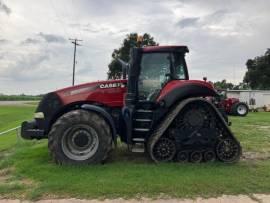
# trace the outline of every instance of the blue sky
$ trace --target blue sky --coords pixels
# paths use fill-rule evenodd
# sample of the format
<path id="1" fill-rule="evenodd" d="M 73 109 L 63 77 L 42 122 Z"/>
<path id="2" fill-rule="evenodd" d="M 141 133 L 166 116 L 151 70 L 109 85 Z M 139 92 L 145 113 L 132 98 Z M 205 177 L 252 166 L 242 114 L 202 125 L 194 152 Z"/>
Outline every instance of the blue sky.
<path id="1" fill-rule="evenodd" d="M 214 81 L 224 79 L 236 83 L 241 81 L 246 70 L 245 63 L 247 59 L 263 54 L 269 46 L 270 26 L 270 1 L 266 0 L 241 0 L 206 0 L 202 1 L 188 0 L 171 0 L 167 1 L 157 0 L 128 0 L 114 0 L 108 1 L 99 0 L 0 0 L 0 93 L 15 94 L 21 93 L 34 94 L 44 93 L 71 85 L 72 75 L 73 47 L 68 38 L 78 38 L 83 40 L 82 46 L 78 48 L 76 83 L 80 83 L 105 79 L 113 49 L 118 48 L 127 34 L 131 32 L 150 33 L 160 45 L 189 45 L 190 53 L 186 55 L 191 79 L 202 79 L 203 76 L 207 76 L 209 80 Z"/>

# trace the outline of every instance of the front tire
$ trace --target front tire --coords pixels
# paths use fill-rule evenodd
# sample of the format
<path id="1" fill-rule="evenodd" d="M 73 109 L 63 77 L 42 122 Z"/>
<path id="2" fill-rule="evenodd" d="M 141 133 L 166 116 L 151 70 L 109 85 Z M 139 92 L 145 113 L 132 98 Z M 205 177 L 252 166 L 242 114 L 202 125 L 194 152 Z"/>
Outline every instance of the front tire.
<path id="1" fill-rule="evenodd" d="M 93 164 L 102 163 L 107 158 L 108 154 L 112 147 L 112 137 L 110 127 L 104 119 L 99 115 L 95 113 L 84 110 L 74 110 L 65 114 L 58 119 L 54 124 L 48 136 L 48 147 L 51 155 L 54 161 L 59 164 L 71 164 L 75 165 L 88 164 Z"/>

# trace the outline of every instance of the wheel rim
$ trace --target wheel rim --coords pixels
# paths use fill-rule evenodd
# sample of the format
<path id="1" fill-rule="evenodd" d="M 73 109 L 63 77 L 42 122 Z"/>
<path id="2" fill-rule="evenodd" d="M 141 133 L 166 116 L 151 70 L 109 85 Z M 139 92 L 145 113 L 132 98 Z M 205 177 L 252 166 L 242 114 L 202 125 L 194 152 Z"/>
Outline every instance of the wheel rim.
<path id="1" fill-rule="evenodd" d="M 218 159 L 219 159 L 224 162 L 233 162 L 239 158 L 240 153 L 240 149 L 237 143 L 234 141 L 230 139 L 224 139 L 226 140 L 222 140 L 217 144 L 216 151 Z"/>
<path id="2" fill-rule="evenodd" d="M 155 145 L 153 149 L 153 154 L 156 160 L 162 162 L 166 162 L 172 160 L 174 158 L 176 151 L 176 147 L 174 141 L 168 138 L 161 138 Z"/>
<path id="3" fill-rule="evenodd" d="M 97 133 L 95 129 L 87 125 L 82 124 L 78 124 L 67 129 L 63 135 L 61 145 L 62 143 L 62 149 L 65 155 L 69 158 L 73 160 L 80 161 L 86 160 L 92 157 L 97 151 L 99 144 L 98 134 Z"/>
<path id="4" fill-rule="evenodd" d="M 237 108 L 237 113 L 240 115 L 242 115 L 246 114 L 247 110 L 246 106 L 242 105 L 239 105 Z"/>

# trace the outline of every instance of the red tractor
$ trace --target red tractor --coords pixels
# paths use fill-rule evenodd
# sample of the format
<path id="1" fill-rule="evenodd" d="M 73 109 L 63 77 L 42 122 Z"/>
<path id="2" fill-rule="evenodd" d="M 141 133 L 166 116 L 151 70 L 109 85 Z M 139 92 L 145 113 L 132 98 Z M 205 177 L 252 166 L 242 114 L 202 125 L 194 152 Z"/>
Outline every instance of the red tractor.
<path id="1" fill-rule="evenodd" d="M 249 111 L 249 108 L 247 104 L 243 102 L 240 102 L 240 100 L 236 98 L 228 98 L 227 95 L 227 91 L 225 90 L 218 90 L 220 97 L 218 97 L 218 101 L 217 105 L 219 108 L 223 108 L 227 114 L 237 116 L 241 116 L 243 117 L 247 115 Z"/>
<path id="2" fill-rule="evenodd" d="M 117 137 L 120 137 L 121 141 L 127 144 L 129 149 L 134 152 L 145 151 L 153 161 L 158 162 L 178 161 L 183 162 L 187 161 L 196 162 L 217 160 L 229 163 L 238 161 L 241 154 L 241 146 L 229 128 L 227 123 L 218 109 L 204 97 L 214 97 L 219 96 L 210 83 L 196 80 L 190 80 L 184 55 L 188 52 L 187 46 L 152 46 L 154 47 L 132 48 L 131 53 L 131 62 L 127 64 L 120 60 L 128 73 L 128 79 L 113 80 L 93 82 L 65 88 L 45 95 L 38 106 L 33 121 L 26 121 L 22 123 L 21 134 L 24 139 L 39 139 L 48 138 L 48 147 L 51 155 L 55 162 L 61 164 L 90 164 L 101 163 L 105 161 L 113 147 L 117 142 Z M 126 71 L 123 71 L 123 78 L 126 78 Z"/>

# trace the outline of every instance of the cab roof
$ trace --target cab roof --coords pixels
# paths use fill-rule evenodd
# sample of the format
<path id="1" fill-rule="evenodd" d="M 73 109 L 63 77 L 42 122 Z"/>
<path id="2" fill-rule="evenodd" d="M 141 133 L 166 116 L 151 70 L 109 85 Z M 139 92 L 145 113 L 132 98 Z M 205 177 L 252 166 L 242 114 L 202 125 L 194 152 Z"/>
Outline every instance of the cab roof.
<path id="1" fill-rule="evenodd" d="M 143 47 L 142 50 L 144 52 L 161 52 L 172 51 L 176 51 L 186 53 L 190 52 L 189 51 L 189 50 L 187 46 L 180 45 L 178 46 L 153 46 Z"/>

